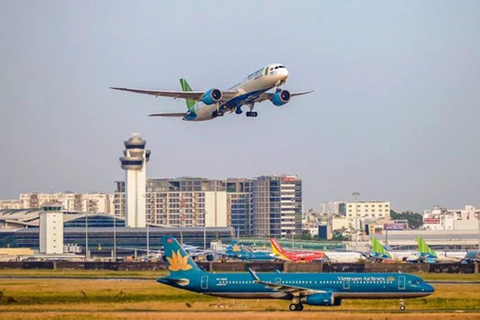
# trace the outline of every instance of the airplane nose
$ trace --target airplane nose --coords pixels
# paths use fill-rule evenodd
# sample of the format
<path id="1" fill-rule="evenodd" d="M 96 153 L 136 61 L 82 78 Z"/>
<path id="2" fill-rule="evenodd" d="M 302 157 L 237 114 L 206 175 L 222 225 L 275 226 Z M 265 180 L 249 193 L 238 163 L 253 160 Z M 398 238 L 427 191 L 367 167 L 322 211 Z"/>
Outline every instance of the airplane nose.
<path id="1" fill-rule="evenodd" d="M 285 68 L 281 69 L 282 71 L 281 75 L 282 79 L 282 80 L 286 80 L 288 78 L 289 74 L 288 70 Z"/>
<path id="2" fill-rule="evenodd" d="M 433 286 L 429 285 L 431 284 L 424 283 L 423 288 L 424 286 L 424 291 L 428 293 L 434 293 L 435 290 Z"/>

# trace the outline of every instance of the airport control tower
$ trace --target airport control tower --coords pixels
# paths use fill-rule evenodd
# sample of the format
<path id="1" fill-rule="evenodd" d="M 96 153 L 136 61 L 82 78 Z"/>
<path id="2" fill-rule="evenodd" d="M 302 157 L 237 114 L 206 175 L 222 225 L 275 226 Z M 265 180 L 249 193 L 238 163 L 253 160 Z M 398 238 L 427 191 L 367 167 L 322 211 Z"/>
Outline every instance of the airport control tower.
<path id="1" fill-rule="evenodd" d="M 149 160 L 150 154 L 150 150 L 145 150 L 146 141 L 141 138 L 139 134 L 132 134 L 131 138 L 124 142 L 125 145 L 124 156 L 120 158 L 121 166 L 126 172 L 125 185 L 125 226 L 135 228 L 142 227 L 146 227 L 146 165 Z"/>

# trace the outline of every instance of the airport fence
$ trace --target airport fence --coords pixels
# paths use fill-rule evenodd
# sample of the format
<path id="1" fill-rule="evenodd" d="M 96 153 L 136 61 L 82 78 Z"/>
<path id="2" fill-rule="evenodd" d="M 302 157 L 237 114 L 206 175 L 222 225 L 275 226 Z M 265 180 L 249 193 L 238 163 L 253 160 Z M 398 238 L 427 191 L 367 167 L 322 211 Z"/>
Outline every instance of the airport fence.
<path id="1" fill-rule="evenodd" d="M 264 272 L 272 272 L 276 271 L 287 272 L 350 272 L 354 273 L 365 272 L 376 272 L 431 273 L 479 273 L 479 264 L 442 263 L 430 264 L 418 264 L 396 263 L 389 264 L 381 263 L 364 264 L 354 263 L 337 263 L 333 264 L 321 263 L 263 262 L 198 262 L 199 267 L 206 271 L 225 272 L 242 272 L 250 268 L 255 271 Z M 13 262 L 0 262 L 0 269 L 48 269 L 52 270 L 56 269 L 61 270 L 71 269 L 80 270 L 103 270 L 124 271 L 167 270 L 167 266 L 165 262 L 141 262 L 137 261 L 119 262 L 85 261 L 87 262 L 59 261 L 17 261 Z"/>

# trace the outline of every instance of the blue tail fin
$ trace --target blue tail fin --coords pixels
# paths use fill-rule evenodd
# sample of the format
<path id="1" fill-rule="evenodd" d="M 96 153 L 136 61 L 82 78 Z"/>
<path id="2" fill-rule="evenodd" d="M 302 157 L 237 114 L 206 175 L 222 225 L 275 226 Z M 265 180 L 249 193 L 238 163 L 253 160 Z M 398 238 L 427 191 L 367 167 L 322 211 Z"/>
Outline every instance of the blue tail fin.
<path id="1" fill-rule="evenodd" d="M 234 254 L 242 253 L 245 252 L 239 245 L 237 240 L 234 239 L 230 242 L 232 243 L 228 246 L 227 247 L 227 253 Z"/>
<path id="2" fill-rule="evenodd" d="M 183 275 L 190 274 L 198 272 L 203 272 L 187 253 L 185 251 L 175 238 L 171 236 L 162 237 L 162 242 L 164 246 L 166 261 L 167 259 L 168 269 L 172 275 Z"/>

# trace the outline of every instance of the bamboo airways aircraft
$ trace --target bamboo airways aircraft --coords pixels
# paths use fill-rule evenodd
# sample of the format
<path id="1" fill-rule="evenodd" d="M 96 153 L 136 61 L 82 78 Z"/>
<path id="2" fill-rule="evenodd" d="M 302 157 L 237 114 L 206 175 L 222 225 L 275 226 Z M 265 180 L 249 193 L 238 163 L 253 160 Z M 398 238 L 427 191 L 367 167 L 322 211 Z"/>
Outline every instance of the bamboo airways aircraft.
<path id="1" fill-rule="evenodd" d="M 400 299 L 400 310 L 406 310 L 403 299 L 428 296 L 434 292 L 434 288 L 419 277 L 410 274 L 392 273 L 285 273 L 275 272 L 258 274 L 249 268 L 249 272 L 239 273 L 211 273 L 201 270 L 182 248 L 174 237 L 168 236 L 162 238 L 170 275 L 157 279 L 157 282 L 181 289 L 214 296 L 232 298 L 259 299 L 280 299 L 291 300 L 290 311 L 303 311 L 303 304 L 318 306 L 340 306 L 343 299 Z"/>
<path id="2" fill-rule="evenodd" d="M 157 96 L 186 99 L 187 111 L 182 113 L 164 113 L 150 114 L 150 116 L 179 117 L 187 121 L 201 121 L 210 120 L 223 115 L 227 112 L 239 114 L 243 112 L 241 108 L 244 104 L 248 106 L 249 110 L 246 114 L 247 117 L 257 117 L 258 113 L 253 110 L 255 104 L 269 99 L 274 105 L 279 107 L 289 102 L 292 97 L 310 93 L 314 91 L 296 92 L 294 94 L 280 88 L 286 81 L 289 75 L 288 70 L 281 64 L 271 64 L 257 70 L 249 75 L 239 83 L 225 91 L 214 88 L 204 91 L 193 91 L 185 79 L 180 79 L 182 91 L 149 90 L 125 88 L 111 87 L 111 89 L 151 95 Z M 275 92 L 266 92 L 276 87 Z"/>

